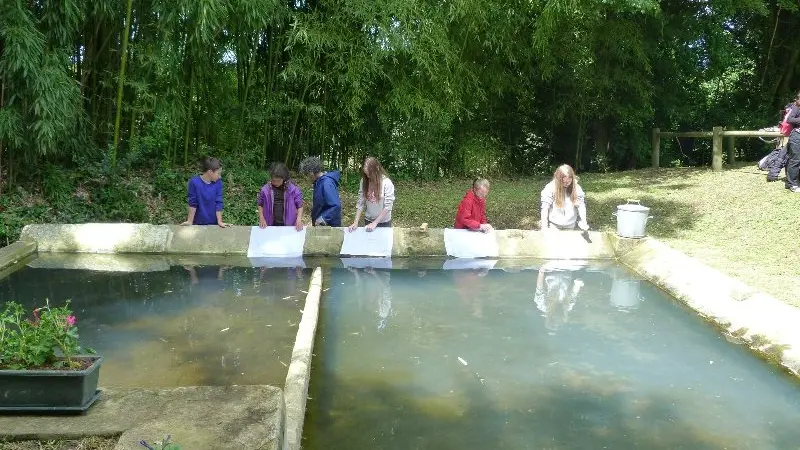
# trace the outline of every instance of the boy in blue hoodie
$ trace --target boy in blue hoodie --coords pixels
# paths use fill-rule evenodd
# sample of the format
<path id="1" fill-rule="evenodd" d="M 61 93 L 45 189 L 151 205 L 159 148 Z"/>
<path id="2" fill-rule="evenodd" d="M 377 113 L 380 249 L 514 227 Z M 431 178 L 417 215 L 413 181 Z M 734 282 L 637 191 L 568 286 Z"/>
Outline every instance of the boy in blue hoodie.
<path id="1" fill-rule="evenodd" d="M 340 171 L 323 172 L 321 159 L 317 157 L 308 157 L 300 163 L 299 171 L 303 174 L 308 174 L 313 182 L 312 209 L 311 212 L 312 222 L 314 226 L 324 226 L 341 227 L 341 205 L 338 190 Z"/>

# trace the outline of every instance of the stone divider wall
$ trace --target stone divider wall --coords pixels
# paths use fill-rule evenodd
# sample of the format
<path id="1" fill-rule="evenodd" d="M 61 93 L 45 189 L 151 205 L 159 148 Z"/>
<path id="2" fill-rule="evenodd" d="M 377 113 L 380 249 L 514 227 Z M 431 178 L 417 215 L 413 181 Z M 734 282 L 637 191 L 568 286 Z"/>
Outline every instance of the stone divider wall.
<path id="1" fill-rule="evenodd" d="M 285 409 L 286 418 L 283 445 L 283 450 L 300 450 L 302 435 L 311 370 L 311 365 L 319 313 L 319 306 L 322 289 L 322 269 L 317 266 L 312 275 L 302 314 L 284 387 Z"/>

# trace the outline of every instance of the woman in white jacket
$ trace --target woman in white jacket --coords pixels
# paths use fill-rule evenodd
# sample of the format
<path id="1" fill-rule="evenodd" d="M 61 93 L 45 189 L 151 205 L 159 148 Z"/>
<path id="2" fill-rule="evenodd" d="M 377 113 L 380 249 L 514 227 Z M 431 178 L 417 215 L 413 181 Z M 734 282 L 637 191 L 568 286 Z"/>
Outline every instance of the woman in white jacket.
<path id="1" fill-rule="evenodd" d="M 357 228 L 363 210 L 365 217 L 365 231 L 372 231 L 377 227 L 392 227 L 391 214 L 395 196 L 395 190 L 394 185 L 377 159 L 373 157 L 367 157 L 363 163 L 362 177 L 359 188 L 356 213 L 354 222 L 348 227 L 349 231 L 353 231 Z"/>
<path id="2" fill-rule="evenodd" d="M 588 230 L 588 226 L 586 214 L 585 195 L 583 189 L 579 186 L 574 170 L 567 164 L 561 166 L 555 171 L 552 181 L 548 183 L 541 192 L 541 230 L 554 229 L 573 229 L 577 227 L 583 230 Z"/>

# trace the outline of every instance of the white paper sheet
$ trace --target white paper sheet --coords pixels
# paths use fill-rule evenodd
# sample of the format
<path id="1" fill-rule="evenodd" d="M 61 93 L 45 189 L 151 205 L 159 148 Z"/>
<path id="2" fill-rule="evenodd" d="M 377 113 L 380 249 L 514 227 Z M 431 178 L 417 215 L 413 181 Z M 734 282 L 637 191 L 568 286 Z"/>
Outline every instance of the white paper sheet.
<path id="1" fill-rule="evenodd" d="M 270 226 L 263 229 L 254 225 L 251 229 L 247 258 L 270 257 L 295 257 L 302 256 L 306 233 L 306 228 L 298 232 L 293 226 Z"/>
<path id="2" fill-rule="evenodd" d="M 296 268 L 294 267 L 306 268 L 306 267 L 303 257 L 257 257 L 255 258 L 249 258 L 252 267 L 281 268 Z"/>
<path id="3" fill-rule="evenodd" d="M 391 227 L 383 228 L 376 228 L 371 232 L 367 232 L 364 227 L 360 227 L 351 233 L 345 229 L 342 247 L 340 252 L 342 255 L 390 257 L 393 246 L 393 230 Z"/>
<path id="4" fill-rule="evenodd" d="M 472 258 L 497 257 L 499 253 L 497 241 L 497 235 L 494 231 L 487 233 L 461 229 L 444 229 L 444 238 L 447 255 L 458 258 Z"/>
<path id="5" fill-rule="evenodd" d="M 392 269 L 392 262 L 391 258 L 385 257 L 368 257 L 364 258 L 360 257 L 354 257 L 352 258 L 340 258 L 344 266 L 344 267 L 359 268 L 388 269 Z"/>
<path id="6" fill-rule="evenodd" d="M 497 260 L 485 259 L 455 258 L 446 260 L 442 268 L 445 270 L 455 270 L 478 269 L 492 269 L 498 261 Z"/>

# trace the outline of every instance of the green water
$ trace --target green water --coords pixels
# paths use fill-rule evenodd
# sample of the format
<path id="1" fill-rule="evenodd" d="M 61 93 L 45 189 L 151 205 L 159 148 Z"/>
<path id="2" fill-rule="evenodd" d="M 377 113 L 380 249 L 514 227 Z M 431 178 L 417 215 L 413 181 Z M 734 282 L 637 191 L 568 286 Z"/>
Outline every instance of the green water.
<path id="1" fill-rule="evenodd" d="M 536 299 L 537 270 L 332 270 L 322 303 L 303 444 L 305 449 L 793 449 L 800 448 L 800 389 L 795 381 L 719 335 L 715 330 L 651 285 L 618 268 L 595 270 L 577 267 L 559 272 L 554 265 L 541 280 L 543 295 Z"/>
<path id="2" fill-rule="evenodd" d="M 100 386 L 131 387 L 173 387 L 177 386 L 270 384 L 283 387 L 300 318 L 310 273 L 307 269 L 229 267 L 221 266 L 164 266 L 162 270 L 145 272 L 113 272 L 25 267 L 0 281 L 0 308 L 5 301 L 13 300 L 24 304 L 29 310 L 44 303 L 46 299 L 59 305 L 69 298 L 77 318 L 82 343 L 105 357 L 100 376 Z"/>

